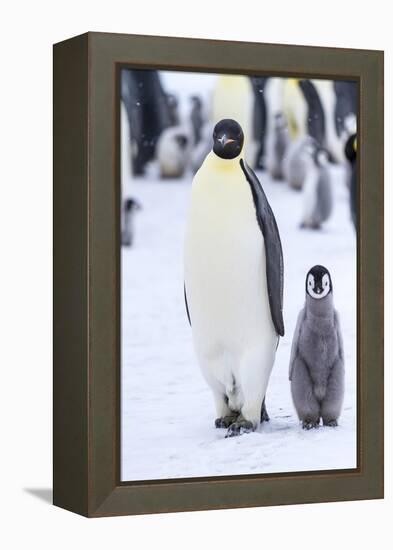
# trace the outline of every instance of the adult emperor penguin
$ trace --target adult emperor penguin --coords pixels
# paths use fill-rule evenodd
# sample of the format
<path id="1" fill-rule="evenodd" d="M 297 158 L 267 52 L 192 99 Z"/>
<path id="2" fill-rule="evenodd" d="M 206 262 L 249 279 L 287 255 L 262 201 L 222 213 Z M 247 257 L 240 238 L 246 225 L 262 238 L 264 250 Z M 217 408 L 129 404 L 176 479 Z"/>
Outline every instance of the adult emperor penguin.
<path id="1" fill-rule="evenodd" d="M 303 213 L 301 223 L 301 228 L 319 229 L 322 223 L 326 221 L 331 215 L 333 203 L 333 199 L 331 177 L 331 172 L 329 168 L 328 152 L 313 142 L 306 150 L 307 155 L 305 160 L 306 164 L 306 175 L 302 191 L 303 197 Z"/>
<path id="2" fill-rule="evenodd" d="M 185 239 L 185 298 L 196 354 L 203 374 L 213 393 L 217 415 L 216 428 L 228 428 L 227 437 L 255 430 L 261 420 L 268 419 L 264 403 L 265 395 L 279 339 L 284 333 L 282 310 L 283 298 L 283 258 L 280 237 L 275 218 L 259 181 L 242 157 L 244 135 L 241 127 L 234 119 L 224 119 L 216 124 L 213 134 L 213 148 L 196 174 L 192 184 L 191 204 Z"/>
<path id="3" fill-rule="evenodd" d="M 306 277 L 306 300 L 304 308 L 300 311 L 292 343 L 289 372 L 293 402 L 304 429 L 318 427 L 321 417 L 325 426 L 337 426 L 337 421 L 340 415 L 344 396 L 344 360 L 342 336 L 338 316 L 333 304 L 332 285 L 331 276 L 325 267 L 316 264 L 308 273 Z"/>

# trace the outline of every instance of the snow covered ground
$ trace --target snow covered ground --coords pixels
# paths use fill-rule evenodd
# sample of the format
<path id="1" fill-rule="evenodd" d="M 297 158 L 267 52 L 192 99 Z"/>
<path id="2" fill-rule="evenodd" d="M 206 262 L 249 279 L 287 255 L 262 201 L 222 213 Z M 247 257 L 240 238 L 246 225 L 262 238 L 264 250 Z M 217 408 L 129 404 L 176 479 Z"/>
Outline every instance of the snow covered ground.
<path id="1" fill-rule="evenodd" d="M 286 335 L 281 339 L 267 393 L 267 406 L 271 421 L 260 426 L 257 432 L 225 440 L 225 430 L 214 429 L 215 413 L 212 396 L 200 372 L 192 347 L 191 331 L 186 316 L 183 297 L 183 244 L 186 214 L 190 195 L 190 176 L 181 181 L 137 180 L 132 192 L 142 203 L 143 211 L 137 214 L 135 246 L 122 251 L 122 351 L 121 476 L 123 481 L 316 470 L 356 467 L 356 240 L 349 216 L 348 198 L 341 169 L 335 168 L 335 207 L 333 216 L 320 232 L 300 230 L 301 194 L 290 190 L 286 184 L 269 181 L 263 173 L 258 174 L 277 219 L 283 245 L 285 268 L 284 314 Z M 305 274 L 311 266 L 318 263 L 330 268 L 333 281 L 335 305 L 340 314 L 344 338 L 346 370 L 346 391 L 343 412 L 337 429 L 320 427 L 307 432 L 301 429 L 292 404 L 288 379 L 288 366 L 291 342 L 297 315 L 304 302 L 304 286 Z"/>

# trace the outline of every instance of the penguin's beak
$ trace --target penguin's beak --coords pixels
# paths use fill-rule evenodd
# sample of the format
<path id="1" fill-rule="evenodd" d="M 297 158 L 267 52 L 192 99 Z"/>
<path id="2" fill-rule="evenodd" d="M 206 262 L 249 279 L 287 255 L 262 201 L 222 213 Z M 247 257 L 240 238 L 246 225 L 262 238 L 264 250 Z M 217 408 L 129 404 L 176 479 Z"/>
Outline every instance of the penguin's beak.
<path id="1" fill-rule="evenodd" d="M 223 134 L 223 136 L 219 138 L 218 139 L 218 140 L 224 148 L 227 144 L 232 143 L 236 140 L 227 137 L 226 134 Z"/>

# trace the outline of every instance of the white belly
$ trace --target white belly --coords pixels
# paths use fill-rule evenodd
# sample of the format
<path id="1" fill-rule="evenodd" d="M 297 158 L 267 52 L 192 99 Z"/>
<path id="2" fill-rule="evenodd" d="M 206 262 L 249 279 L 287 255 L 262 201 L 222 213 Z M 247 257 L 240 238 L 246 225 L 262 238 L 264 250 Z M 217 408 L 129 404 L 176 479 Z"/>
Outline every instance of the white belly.
<path id="1" fill-rule="evenodd" d="M 251 191 L 237 159 L 233 169 L 223 170 L 219 169 L 221 161 L 217 162 L 211 153 L 194 179 L 185 245 L 185 280 L 187 299 L 191 320 L 194 345 L 203 370 L 205 365 L 211 372 L 207 374 L 214 377 L 227 387 L 231 385 L 233 375 L 237 380 L 244 356 L 249 352 L 261 358 L 259 362 L 268 364 L 269 374 L 273 362 L 277 339 L 271 317 L 267 290 L 264 240 L 257 222 Z"/>

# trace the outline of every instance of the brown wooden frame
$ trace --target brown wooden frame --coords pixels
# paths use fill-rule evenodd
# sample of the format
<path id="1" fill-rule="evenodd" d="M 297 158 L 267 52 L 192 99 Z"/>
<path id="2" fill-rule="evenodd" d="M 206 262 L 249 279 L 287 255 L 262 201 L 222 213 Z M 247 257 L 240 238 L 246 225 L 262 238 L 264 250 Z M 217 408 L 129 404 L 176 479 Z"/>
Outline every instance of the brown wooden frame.
<path id="1" fill-rule="evenodd" d="M 383 498 L 383 98 L 383 52 L 373 51 L 97 33 L 88 33 L 54 45 L 54 409 L 53 416 L 54 504 L 89 517 L 363 499 Z M 360 93 L 359 122 L 359 172 L 360 176 L 358 254 L 358 469 L 350 470 L 187 479 L 121 483 L 119 475 L 120 267 L 119 222 L 118 72 L 123 65 L 146 68 L 286 76 L 299 76 L 358 80 Z"/>

